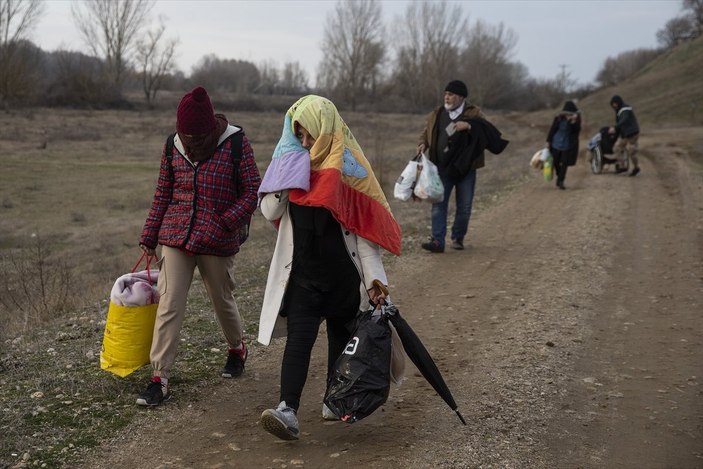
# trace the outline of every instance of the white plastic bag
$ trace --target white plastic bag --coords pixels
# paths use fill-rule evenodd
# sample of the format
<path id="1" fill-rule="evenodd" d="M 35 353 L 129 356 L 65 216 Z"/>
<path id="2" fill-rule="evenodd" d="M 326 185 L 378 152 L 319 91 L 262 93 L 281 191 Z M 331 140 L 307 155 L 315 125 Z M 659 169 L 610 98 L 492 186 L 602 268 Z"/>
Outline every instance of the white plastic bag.
<path id="1" fill-rule="evenodd" d="M 442 202 L 444 197 L 444 188 L 441 180 L 439 176 L 438 170 L 435 164 L 431 162 L 425 153 L 423 153 L 421 161 L 421 170 L 414 188 L 414 194 L 419 198 L 434 203 Z"/>
<path id="2" fill-rule="evenodd" d="M 545 162 L 552 158 L 552 156 L 549 150 L 550 149 L 546 147 L 542 150 L 541 151 L 540 160 L 543 162 Z"/>
<path id="3" fill-rule="evenodd" d="M 543 153 L 543 150 L 538 150 L 532 157 L 530 161 L 530 166 L 534 169 L 541 170 L 543 166 L 543 162 L 541 158 Z"/>
<path id="4" fill-rule="evenodd" d="M 412 196 L 415 185 L 416 182 L 420 164 L 417 157 L 408 162 L 408 163 L 397 180 L 394 187 L 394 198 L 404 201 L 409 200 Z"/>

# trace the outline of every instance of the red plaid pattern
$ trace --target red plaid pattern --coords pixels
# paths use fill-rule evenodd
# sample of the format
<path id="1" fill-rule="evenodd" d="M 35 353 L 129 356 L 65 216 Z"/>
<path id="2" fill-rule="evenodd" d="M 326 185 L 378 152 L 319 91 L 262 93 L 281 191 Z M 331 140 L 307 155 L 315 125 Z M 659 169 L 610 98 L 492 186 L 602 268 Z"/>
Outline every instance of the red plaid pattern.
<path id="1" fill-rule="evenodd" d="M 238 229 L 248 222 L 256 208 L 258 200 L 257 193 L 261 180 L 249 140 L 244 135 L 242 143 L 242 157 L 239 169 L 239 183 L 242 196 L 237 200 L 236 187 L 233 178 L 233 159 L 231 153 L 232 141 L 228 139 L 219 146 L 212 157 L 194 166 L 174 147 L 170 166 L 163 149 L 159 176 L 153 202 L 139 242 L 154 249 L 159 244 L 183 249 L 192 253 L 223 256 L 233 255 L 239 251 Z"/>

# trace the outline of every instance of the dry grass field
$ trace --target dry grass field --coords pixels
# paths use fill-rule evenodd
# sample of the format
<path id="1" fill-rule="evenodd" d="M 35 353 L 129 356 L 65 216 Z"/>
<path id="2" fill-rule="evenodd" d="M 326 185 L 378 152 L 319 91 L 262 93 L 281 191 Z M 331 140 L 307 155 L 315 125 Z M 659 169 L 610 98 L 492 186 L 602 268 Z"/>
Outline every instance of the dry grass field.
<path id="1" fill-rule="evenodd" d="M 3 256 L 6 288 L 21 289 L 17 282 L 36 285 L 38 275 L 33 271 L 21 273 L 12 263 L 35 254 L 38 247 L 42 248 L 42 261 L 47 262 L 43 282 L 54 287 L 45 296 L 63 295 L 64 300 L 57 308 L 67 310 L 90 308 L 105 297 L 114 279 L 132 267 L 139 254 L 137 241 L 153 195 L 163 141 L 175 122 L 171 112 L 100 111 L 33 109 L 0 115 L 0 149 L 3 155 L 3 169 L 0 175 L 1 188 L 0 251 Z M 391 200 L 393 182 L 413 153 L 416 137 L 423 124 L 424 116 L 347 114 L 346 119 L 364 148 Z M 265 170 L 281 130 L 282 115 L 270 113 L 240 113 L 224 110 L 232 121 L 243 126 L 252 142 L 261 172 Z M 24 333 L 38 320 L 49 319 L 61 311 L 36 309 L 42 314 L 38 318 L 35 310 L 24 304 L 31 316 L 27 322 L 15 309 L 3 304 L 0 309 L 4 326 L 1 336 L 5 338 Z M 393 203 L 408 242 L 425 235 L 426 207 Z M 256 246 L 271 229 L 257 216 L 253 225 L 254 233 L 240 256 L 244 265 L 253 263 L 247 256 L 262 252 Z M 492 159 L 497 163 L 520 151 L 512 144 L 504 155 Z M 33 294 L 22 302 L 52 300 Z M 514 177 L 516 173 L 514 169 L 490 177 Z"/>

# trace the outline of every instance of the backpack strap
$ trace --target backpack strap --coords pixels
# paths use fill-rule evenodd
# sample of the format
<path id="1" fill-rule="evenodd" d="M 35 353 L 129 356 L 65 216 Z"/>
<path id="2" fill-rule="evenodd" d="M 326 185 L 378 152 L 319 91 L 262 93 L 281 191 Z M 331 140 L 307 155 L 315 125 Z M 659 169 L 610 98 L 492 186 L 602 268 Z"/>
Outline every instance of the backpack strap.
<path id="1" fill-rule="evenodd" d="M 172 154 L 174 146 L 174 141 L 176 133 L 172 133 L 167 137 L 166 144 L 166 153 L 167 159 L 171 160 L 172 158 Z"/>
<path id="2" fill-rule="evenodd" d="M 167 137 L 165 155 L 169 165 L 170 174 L 172 179 L 174 175 L 173 170 L 172 161 L 172 157 L 174 146 L 174 140 L 176 133 L 172 133 Z"/>
<path id="3" fill-rule="evenodd" d="M 244 132 L 243 129 L 227 138 L 231 140 L 231 154 L 233 161 L 233 178 L 235 185 L 237 198 L 241 197 L 241 185 L 239 182 L 239 169 L 242 157 L 243 149 L 243 140 Z"/>

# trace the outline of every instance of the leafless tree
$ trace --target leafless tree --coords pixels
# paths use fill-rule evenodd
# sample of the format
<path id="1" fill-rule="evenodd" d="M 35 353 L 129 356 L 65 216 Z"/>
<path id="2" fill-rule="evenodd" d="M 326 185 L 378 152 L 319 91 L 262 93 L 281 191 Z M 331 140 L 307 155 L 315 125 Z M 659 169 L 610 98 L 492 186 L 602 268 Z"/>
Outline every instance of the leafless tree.
<path id="1" fill-rule="evenodd" d="M 64 260 L 55 258 L 46 242 L 36 234 L 32 234 L 31 244 L 10 252 L 9 254 L 0 256 L 0 266 L 4 274 L 0 286 L 0 317 L 14 317 L 13 325 L 21 325 L 20 332 L 26 332 L 39 323 L 72 307 L 74 299 L 71 295 L 73 283 L 68 266 Z"/>
<path id="2" fill-rule="evenodd" d="M 601 68 L 596 75 L 596 81 L 603 86 L 611 86 L 619 83 L 632 76 L 660 54 L 660 50 L 654 49 L 635 49 L 637 50 L 627 51 L 619 54 L 615 57 L 608 57 L 604 62 Z"/>
<path id="3" fill-rule="evenodd" d="M 23 39 L 27 39 L 28 34 L 44 13 L 44 4 L 37 0 L 0 0 L 0 44 L 4 45 L 13 42 Z"/>
<path id="4" fill-rule="evenodd" d="M 0 97 L 4 109 L 8 108 L 10 99 L 20 96 L 30 88 L 37 77 L 33 74 L 36 69 L 36 54 L 32 54 L 33 48 L 26 42 L 32 29 L 44 13 L 44 4 L 37 0 L 0 0 Z"/>
<path id="5" fill-rule="evenodd" d="M 261 62 L 257 67 L 259 71 L 260 81 L 254 90 L 257 94 L 272 95 L 278 93 L 281 85 L 280 84 L 281 79 L 277 64 L 272 60 L 267 60 Z"/>
<path id="6" fill-rule="evenodd" d="M 695 37 L 694 27 L 689 17 L 684 16 L 669 19 L 663 28 L 658 31 L 656 35 L 658 43 L 663 47 L 667 49 L 672 48 L 681 42 Z"/>
<path id="7" fill-rule="evenodd" d="M 259 83 L 254 90 L 258 94 L 265 94 L 272 95 L 276 94 L 289 95 L 305 94 L 308 90 L 308 74 L 297 61 L 286 62 L 280 70 L 275 61 L 269 60 L 261 62 L 258 66 L 259 74 L 260 78 Z"/>
<path id="8" fill-rule="evenodd" d="M 700 37 L 703 29 L 703 0 L 683 0 L 682 5 L 682 9 L 686 12 L 694 30 L 696 37 Z"/>
<path id="9" fill-rule="evenodd" d="M 79 3 L 74 3 L 71 7 L 74 20 L 86 43 L 97 57 L 104 58 L 108 73 L 118 90 L 124 81 L 128 68 L 130 57 L 140 31 L 148 22 L 148 15 L 154 4 L 154 0 L 89 0 Z"/>
<path id="10" fill-rule="evenodd" d="M 398 85 L 398 91 L 409 98 L 415 108 L 424 108 L 437 102 L 446 83 L 458 76 L 458 57 L 462 40 L 467 31 L 467 21 L 458 5 L 450 6 L 445 2 L 410 2 L 403 17 L 396 22 L 397 51 L 395 80 Z"/>
<path id="11" fill-rule="evenodd" d="M 165 26 L 162 20 L 156 29 L 148 31 L 146 35 L 137 41 L 136 46 L 136 61 L 138 65 L 142 83 L 142 87 L 148 106 L 152 106 L 157 93 L 162 87 L 167 76 L 174 68 L 173 60 L 178 42 L 178 40 L 173 38 L 169 39 L 164 37 Z"/>
<path id="12" fill-rule="evenodd" d="M 380 3 L 376 0 L 339 0 L 333 12 L 327 16 L 322 47 L 325 59 L 321 62 L 318 80 L 322 81 L 324 87 L 341 92 L 354 111 L 356 108 L 359 97 L 366 92 L 374 93 L 373 85 L 376 81 L 385 52 L 383 41 L 384 30 Z"/>
<path id="13" fill-rule="evenodd" d="M 306 91 L 308 87 L 308 76 L 305 70 L 300 66 L 299 62 L 286 62 L 281 73 L 281 92 L 284 94 L 299 94 Z"/>
<path id="14" fill-rule="evenodd" d="M 260 73 L 258 69 L 253 63 L 246 61 L 234 59 L 221 59 L 212 53 L 201 58 L 200 60 L 193 68 L 190 78 L 192 82 L 202 85 L 210 91 L 218 90 L 223 92 L 227 91 L 239 94 L 246 94 L 254 92 L 261 82 Z"/>
<path id="15" fill-rule="evenodd" d="M 107 83 L 103 73 L 101 60 L 95 57 L 86 55 L 79 52 L 63 50 L 48 53 L 46 66 L 47 74 L 51 76 L 47 84 L 44 98 L 47 105 L 77 107 L 100 108 L 109 106 L 110 102 L 118 99 L 117 93 L 111 83 Z"/>
<path id="16" fill-rule="evenodd" d="M 485 105 L 489 99 L 498 97 L 498 95 L 509 91 L 512 77 L 510 71 L 517 71 L 511 65 L 511 59 L 518 40 L 517 35 L 509 28 L 505 28 L 502 23 L 496 26 L 492 26 L 479 19 L 466 35 L 466 46 L 461 56 L 460 70 L 462 76 L 468 80 L 472 100 Z"/>

